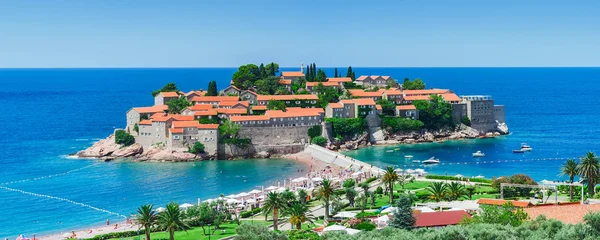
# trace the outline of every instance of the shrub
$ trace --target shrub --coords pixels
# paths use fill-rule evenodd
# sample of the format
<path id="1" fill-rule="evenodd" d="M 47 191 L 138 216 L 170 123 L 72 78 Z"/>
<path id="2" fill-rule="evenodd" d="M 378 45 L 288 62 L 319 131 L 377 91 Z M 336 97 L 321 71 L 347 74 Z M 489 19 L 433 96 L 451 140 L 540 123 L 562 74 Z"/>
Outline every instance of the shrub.
<path id="1" fill-rule="evenodd" d="M 312 138 L 311 143 L 317 145 L 321 146 L 325 146 L 326 142 L 327 144 L 327 139 L 325 139 L 325 138 L 321 136 L 317 136 L 317 137 Z"/>
<path id="2" fill-rule="evenodd" d="M 471 126 L 471 122 L 469 118 L 467 116 L 463 116 L 461 119 L 461 123 L 467 126 Z"/>
<path id="3" fill-rule="evenodd" d="M 135 141 L 134 137 L 125 131 L 123 130 L 117 130 L 115 133 L 115 143 L 118 144 L 125 146 L 127 146 L 132 145 Z"/>
<path id="4" fill-rule="evenodd" d="M 311 139 L 312 139 L 318 136 L 321 136 L 322 130 L 321 125 L 315 125 L 308 129 L 308 134 Z"/>
<path id="5" fill-rule="evenodd" d="M 416 131 L 422 129 L 424 125 L 420 120 L 415 120 L 407 118 L 399 117 L 388 116 L 384 116 L 382 119 L 382 126 L 386 129 L 391 132 L 405 132 Z"/>
<path id="6" fill-rule="evenodd" d="M 248 211 L 241 212 L 240 215 L 241 218 L 247 218 L 255 215 L 261 213 L 262 209 L 260 208 L 255 208 L 255 209 Z"/>
<path id="7" fill-rule="evenodd" d="M 371 177 L 369 178 L 364 182 L 369 183 L 370 183 L 378 179 L 376 178 L 378 177 Z"/>
<path id="8" fill-rule="evenodd" d="M 193 146 L 189 150 L 190 153 L 192 153 L 196 154 L 205 152 L 205 146 L 203 144 L 199 142 L 195 142 Z"/>
<path id="9" fill-rule="evenodd" d="M 291 240 L 320 240 L 319 235 L 311 230 L 305 229 L 301 229 L 303 230 L 294 230 L 288 231 L 288 239 Z"/>
<path id="10" fill-rule="evenodd" d="M 139 127 L 138 123 L 135 123 L 133 128 L 133 132 L 134 131 L 139 134 Z"/>
<path id="11" fill-rule="evenodd" d="M 375 192 L 377 194 L 383 194 L 383 188 L 380 186 L 378 186 Z"/>
<path id="12" fill-rule="evenodd" d="M 104 234 L 97 235 L 93 237 L 88 239 L 89 240 L 99 240 L 118 239 L 125 238 L 139 235 L 137 231 L 126 231 L 124 232 L 116 232 Z"/>
<path id="13" fill-rule="evenodd" d="M 217 117 L 210 118 L 207 116 L 202 116 L 204 117 L 200 117 L 198 120 L 200 124 L 218 124 L 219 122 Z"/>
<path id="14" fill-rule="evenodd" d="M 339 135 L 346 138 L 350 138 L 358 134 L 363 133 L 366 127 L 366 121 L 362 118 L 327 118 L 326 121 L 332 123 L 333 133 L 335 136 Z"/>
<path id="15" fill-rule="evenodd" d="M 462 179 L 452 176 L 434 175 L 426 175 L 425 179 L 426 178 L 429 179 L 448 180 L 455 180 L 459 181 L 461 180 L 465 181 L 467 179 L 463 177 Z M 470 183 L 471 182 L 486 183 L 491 184 L 492 182 L 493 181 L 489 179 L 473 178 L 469 178 Z"/>
<path id="16" fill-rule="evenodd" d="M 380 215 L 376 212 L 366 212 L 363 211 L 359 212 L 356 216 L 357 218 L 361 218 L 361 219 L 369 217 L 376 217 Z"/>
<path id="17" fill-rule="evenodd" d="M 355 224 L 355 229 L 366 231 L 370 231 L 376 228 L 376 225 L 373 223 L 369 221 L 365 221 L 360 223 L 356 225 Z"/>
<path id="18" fill-rule="evenodd" d="M 282 240 L 286 240 L 287 238 L 286 234 L 278 231 L 271 231 L 265 226 L 259 224 L 255 224 L 243 223 L 235 230 L 238 235 L 235 239 L 240 240 L 260 240 L 265 239 Z"/>

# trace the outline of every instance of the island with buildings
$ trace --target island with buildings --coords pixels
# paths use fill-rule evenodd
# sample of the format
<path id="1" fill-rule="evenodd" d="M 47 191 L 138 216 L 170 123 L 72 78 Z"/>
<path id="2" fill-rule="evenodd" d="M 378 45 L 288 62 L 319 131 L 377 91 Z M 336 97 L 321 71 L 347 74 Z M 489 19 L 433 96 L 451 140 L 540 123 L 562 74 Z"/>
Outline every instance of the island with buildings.
<path id="1" fill-rule="evenodd" d="M 509 133 L 504 116 L 504 106 L 495 104 L 491 96 L 477 95 L 459 96 L 450 89 L 427 88 L 421 79 L 398 81 L 390 76 L 360 76 L 356 78 L 351 66 L 343 77 L 336 69 L 334 77 L 327 77 L 322 69 L 317 69 L 315 64 L 300 67 L 299 71 L 279 71 L 276 62 L 265 65 L 248 64 L 241 66 L 232 78 L 231 85 L 217 92 L 215 82 L 210 82 L 207 90 L 180 91 L 173 82 L 153 93 L 154 106 L 132 107 L 126 114 L 126 127 L 117 130 L 111 136 L 76 154 L 80 157 L 93 157 L 108 160 L 125 157 L 143 161 L 195 161 L 205 159 L 259 158 L 300 152 L 312 143 L 334 150 L 354 149 L 361 146 L 380 144 L 404 144 L 473 138 L 492 137 Z"/>

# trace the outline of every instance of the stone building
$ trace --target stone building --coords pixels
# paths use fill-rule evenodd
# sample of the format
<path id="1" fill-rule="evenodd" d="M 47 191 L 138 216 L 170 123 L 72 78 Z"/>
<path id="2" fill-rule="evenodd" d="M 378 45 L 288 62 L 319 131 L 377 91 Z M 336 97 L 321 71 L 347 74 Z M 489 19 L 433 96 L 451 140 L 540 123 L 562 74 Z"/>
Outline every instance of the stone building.
<path id="1" fill-rule="evenodd" d="M 251 105 L 255 105 L 257 102 L 257 98 L 258 94 L 256 92 L 249 90 L 243 90 L 240 94 L 240 100 L 245 101 L 246 101 Z"/>
<path id="2" fill-rule="evenodd" d="M 307 91 L 312 93 L 314 88 L 321 84 L 326 88 L 332 88 L 336 89 L 336 90 L 340 88 L 340 82 L 332 82 L 326 81 L 328 82 L 306 82 L 306 89 Z"/>
<path id="3" fill-rule="evenodd" d="M 226 96 L 239 96 L 239 95 L 241 92 L 242 91 L 233 85 L 230 85 L 230 86 L 221 91 L 221 95 Z"/>
<path id="4" fill-rule="evenodd" d="M 394 85 L 395 81 L 392 77 L 388 76 L 380 76 L 373 75 L 369 76 L 361 76 L 357 78 L 355 82 L 360 85 L 367 87 L 378 86 L 376 87 L 384 88 L 388 86 L 389 85 Z"/>
<path id="5" fill-rule="evenodd" d="M 257 105 L 268 105 L 268 101 L 283 101 L 287 106 L 298 107 L 312 107 L 316 106 L 318 99 L 318 95 L 308 94 L 303 94 L 301 95 L 257 95 Z"/>
<path id="6" fill-rule="evenodd" d="M 218 141 L 219 137 L 218 124 L 199 124 L 198 121 L 174 121 L 169 129 L 169 136 L 166 144 L 169 149 L 188 149 L 193 146 L 197 141 L 203 144 L 205 148 L 205 152 L 210 155 L 216 155 L 218 150 Z"/>
<path id="7" fill-rule="evenodd" d="M 485 95 L 471 95 L 469 96 L 462 96 L 463 103 L 466 103 L 467 109 L 467 115 L 471 122 L 471 127 L 483 133 L 487 132 L 494 131 L 496 127 L 494 112 L 495 113 L 494 101 L 491 96 Z"/>
<path id="8" fill-rule="evenodd" d="M 199 90 L 197 91 L 191 91 L 187 93 L 184 93 L 185 97 L 186 97 L 187 101 L 192 102 L 192 100 L 194 97 L 205 96 L 206 92 L 207 91 Z"/>
<path id="9" fill-rule="evenodd" d="M 373 115 L 377 114 L 377 106 L 373 99 L 369 98 L 362 99 L 350 99 L 342 100 L 337 103 L 330 103 L 326 106 L 325 111 L 325 116 L 329 118 L 333 117 L 340 118 L 355 118 L 361 116 Z"/>
<path id="10" fill-rule="evenodd" d="M 158 106 L 146 107 L 139 107 L 130 109 L 126 114 L 126 131 L 131 134 L 137 134 L 134 130 L 134 128 L 135 124 L 139 124 L 140 120 L 145 119 L 149 119 L 153 114 L 157 113 L 161 113 L 165 112 L 168 108 L 167 105 L 156 105 Z"/>
<path id="11" fill-rule="evenodd" d="M 283 78 L 279 80 L 279 84 L 283 86 L 284 86 L 288 93 L 292 93 L 292 80 L 287 79 L 283 79 Z"/>
<path id="12" fill-rule="evenodd" d="M 311 126 L 321 124 L 324 118 L 324 111 L 320 108 L 292 108 L 287 109 L 285 112 L 280 110 L 267 110 L 265 115 L 231 116 L 230 120 L 235 123 L 239 124 L 243 127 L 282 127 L 305 126 Z"/>
<path id="13" fill-rule="evenodd" d="M 303 72 L 301 71 L 297 72 L 281 72 L 281 78 L 285 80 L 290 80 L 293 82 L 297 82 L 300 78 L 304 78 L 305 76 Z"/>
<path id="14" fill-rule="evenodd" d="M 504 123 L 506 122 L 505 117 L 505 106 L 503 105 L 494 105 L 494 119 L 500 123 Z"/>
<path id="15" fill-rule="evenodd" d="M 154 99 L 154 104 L 155 106 L 164 105 L 169 101 L 178 99 L 179 97 L 178 93 L 174 92 L 161 92 L 155 96 Z"/>
<path id="16" fill-rule="evenodd" d="M 364 99 L 371 99 L 376 102 L 382 99 L 383 99 L 383 94 L 385 91 L 385 89 L 379 89 L 381 90 L 371 92 L 362 90 L 363 89 L 351 89 L 347 91 L 349 91 L 352 97 L 354 97 Z"/>
<path id="17" fill-rule="evenodd" d="M 415 120 L 419 119 L 419 112 L 414 105 L 399 105 L 401 106 L 396 106 L 395 110 L 396 112 L 396 116 L 405 118 L 409 118 Z"/>
<path id="18" fill-rule="evenodd" d="M 200 97 L 196 97 L 192 98 L 192 104 L 196 105 L 199 104 L 208 104 L 213 106 L 214 107 L 218 107 L 218 105 L 222 102 L 227 102 L 238 101 L 240 97 L 236 96 L 198 96 Z"/>

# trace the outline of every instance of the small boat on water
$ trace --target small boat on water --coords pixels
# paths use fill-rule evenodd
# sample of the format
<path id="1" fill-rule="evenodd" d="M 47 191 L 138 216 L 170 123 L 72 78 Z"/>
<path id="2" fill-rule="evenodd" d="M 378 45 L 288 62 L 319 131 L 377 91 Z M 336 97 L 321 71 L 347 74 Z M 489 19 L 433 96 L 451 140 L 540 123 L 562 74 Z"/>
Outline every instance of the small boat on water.
<path id="1" fill-rule="evenodd" d="M 520 149 L 518 150 L 512 150 L 513 153 L 524 153 L 525 151 Z"/>
<path id="2" fill-rule="evenodd" d="M 400 150 L 400 148 L 396 148 L 393 150 L 398 151 Z"/>
<path id="3" fill-rule="evenodd" d="M 522 143 L 521 148 L 522 151 L 532 151 L 532 149 L 528 144 L 524 143 Z"/>
<path id="4" fill-rule="evenodd" d="M 483 157 L 486 155 L 480 151 L 478 151 L 474 153 L 471 155 L 474 157 Z"/>
<path id="5" fill-rule="evenodd" d="M 439 159 L 435 159 L 435 157 L 431 157 L 430 159 L 422 161 L 423 164 L 439 164 L 440 162 L 440 160 Z"/>
<path id="6" fill-rule="evenodd" d="M 394 152 L 394 150 L 386 150 L 386 152 Z"/>
<path id="7" fill-rule="evenodd" d="M 414 157 L 415 156 L 409 155 L 405 155 L 405 158 L 409 159 Z"/>
<path id="8" fill-rule="evenodd" d="M 418 160 L 412 160 L 413 163 L 419 163 L 422 161 Z"/>

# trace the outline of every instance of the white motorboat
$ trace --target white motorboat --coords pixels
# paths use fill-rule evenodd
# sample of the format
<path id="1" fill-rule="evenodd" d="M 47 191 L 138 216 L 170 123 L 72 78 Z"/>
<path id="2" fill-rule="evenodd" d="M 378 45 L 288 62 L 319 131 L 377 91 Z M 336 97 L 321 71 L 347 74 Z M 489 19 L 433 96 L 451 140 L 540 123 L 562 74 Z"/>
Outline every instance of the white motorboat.
<path id="1" fill-rule="evenodd" d="M 474 153 L 471 155 L 474 157 L 483 157 L 486 155 L 480 151 L 478 151 Z"/>
<path id="2" fill-rule="evenodd" d="M 440 162 L 440 160 L 439 159 L 435 159 L 435 157 L 431 157 L 430 159 L 422 161 L 423 164 L 439 164 Z"/>
<path id="3" fill-rule="evenodd" d="M 405 155 L 404 157 L 408 159 L 412 158 L 415 156 L 409 155 Z"/>
<path id="4" fill-rule="evenodd" d="M 532 151 L 532 148 L 528 145 L 526 143 L 522 143 L 521 148 L 520 150 L 525 151 Z"/>
<path id="5" fill-rule="evenodd" d="M 394 152 L 394 150 L 386 150 L 386 152 Z"/>
<path id="6" fill-rule="evenodd" d="M 412 160 L 413 163 L 419 163 L 422 161 L 418 160 Z"/>

